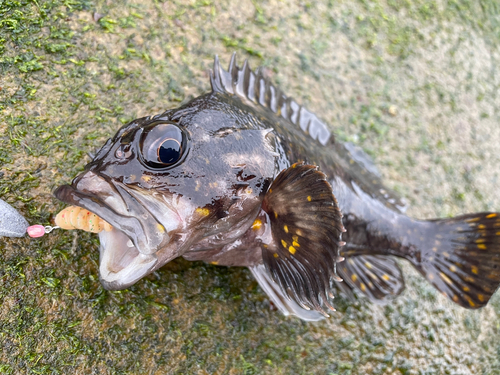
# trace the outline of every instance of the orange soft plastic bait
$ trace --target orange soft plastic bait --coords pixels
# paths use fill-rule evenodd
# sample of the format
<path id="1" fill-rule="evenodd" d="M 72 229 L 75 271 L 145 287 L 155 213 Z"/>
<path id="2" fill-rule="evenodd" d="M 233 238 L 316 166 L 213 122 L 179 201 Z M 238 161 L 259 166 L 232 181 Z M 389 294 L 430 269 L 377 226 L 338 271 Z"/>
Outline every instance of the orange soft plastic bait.
<path id="1" fill-rule="evenodd" d="M 97 233 L 104 231 L 112 231 L 112 226 L 92 212 L 77 206 L 69 206 L 59 212 L 55 218 L 55 224 L 62 229 L 80 229 L 88 232 Z"/>

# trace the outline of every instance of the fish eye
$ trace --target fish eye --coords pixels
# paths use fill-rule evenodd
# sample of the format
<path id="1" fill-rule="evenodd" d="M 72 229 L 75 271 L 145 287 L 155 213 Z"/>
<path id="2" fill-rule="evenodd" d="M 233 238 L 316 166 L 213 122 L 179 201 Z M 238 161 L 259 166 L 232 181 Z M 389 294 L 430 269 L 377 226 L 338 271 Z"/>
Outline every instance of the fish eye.
<path id="1" fill-rule="evenodd" d="M 184 133 L 177 125 L 170 123 L 157 123 L 145 127 L 141 137 L 140 145 L 142 157 L 146 164 L 154 168 L 162 168 L 174 165 L 181 160 L 186 147 L 186 138 Z"/>

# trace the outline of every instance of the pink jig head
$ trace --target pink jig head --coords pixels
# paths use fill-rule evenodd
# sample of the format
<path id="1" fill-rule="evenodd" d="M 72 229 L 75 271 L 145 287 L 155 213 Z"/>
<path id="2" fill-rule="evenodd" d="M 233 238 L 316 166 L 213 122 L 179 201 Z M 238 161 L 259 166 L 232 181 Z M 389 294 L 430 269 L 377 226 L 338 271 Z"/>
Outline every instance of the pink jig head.
<path id="1" fill-rule="evenodd" d="M 27 234 L 32 238 L 36 238 L 44 236 L 44 234 L 49 233 L 54 229 L 60 228 L 58 226 L 52 227 L 52 226 L 32 225 L 27 228 Z"/>

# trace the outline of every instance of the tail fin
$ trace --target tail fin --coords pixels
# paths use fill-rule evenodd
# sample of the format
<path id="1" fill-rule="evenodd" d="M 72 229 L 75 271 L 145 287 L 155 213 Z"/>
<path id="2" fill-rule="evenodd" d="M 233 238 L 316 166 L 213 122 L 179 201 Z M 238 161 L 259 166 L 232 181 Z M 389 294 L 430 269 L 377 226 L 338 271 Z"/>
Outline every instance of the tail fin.
<path id="1" fill-rule="evenodd" d="M 485 212 L 460 216 L 450 219 L 434 220 L 427 222 L 434 224 L 434 236 L 431 248 L 422 250 L 419 257 L 409 259 L 419 272 L 441 292 L 457 304 L 470 309 L 477 309 L 487 304 L 490 298 L 498 288 L 500 283 L 500 213 Z"/>

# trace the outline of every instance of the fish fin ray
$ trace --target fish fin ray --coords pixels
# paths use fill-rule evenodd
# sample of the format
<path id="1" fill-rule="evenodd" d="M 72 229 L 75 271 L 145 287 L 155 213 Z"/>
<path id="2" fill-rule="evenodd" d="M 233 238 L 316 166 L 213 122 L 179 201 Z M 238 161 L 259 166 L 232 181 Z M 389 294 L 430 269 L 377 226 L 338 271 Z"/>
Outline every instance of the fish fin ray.
<path id="1" fill-rule="evenodd" d="M 405 286 L 401 270 L 395 260 L 387 256 L 371 255 L 359 255 L 357 256 L 349 256 L 338 268 L 339 274 L 350 288 L 356 290 L 364 295 L 372 302 L 379 304 L 385 304 L 391 301 L 403 291 Z"/>
<path id="2" fill-rule="evenodd" d="M 280 173 L 271 185 L 263 201 L 262 208 L 270 225 L 270 240 L 261 244 L 263 258 L 266 268 L 273 279 L 281 288 L 284 294 L 302 306 L 326 314 L 322 306 L 328 307 L 332 282 L 338 278 L 336 271 L 339 249 L 342 245 L 341 234 L 344 230 L 341 220 L 342 216 L 330 185 L 326 180 L 326 176 L 313 165 L 295 164 Z"/>
<path id="3" fill-rule="evenodd" d="M 294 315 L 305 321 L 316 321 L 324 319 L 326 317 L 317 311 L 305 309 L 295 302 L 295 301 L 284 294 L 279 286 L 271 277 L 262 263 L 260 265 L 249 267 L 250 270 L 260 286 L 266 293 L 275 306 L 286 316 L 290 315 Z"/>
<path id="4" fill-rule="evenodd" d="M 426 279 L 443 294 L 456 303 L 466 308 L 475 309 L 486 305 L 500 285 L 500 213 L 484 212 L 458 216 L 454 218 L 428 221 L 435 224 L 436 238 L 434 245 L 423 254 L 420 261 L 416 259 L 409 259 Z"/>
<path id="5" fill-rule="evenodd" d="M 334 138 L 326 125 L 314 114 L 283 93 L 265 77 L 263 71 L 259 68 L 255 73 L 250 69 L 247 59 L 241 68 L 237 66 L 235 53 L 233 54 L 230 61 L 228 72 L 221 67 L 218 56 L 215 56 L 213 69 L 210 75 L 211 86 L 213 92 L 226 93 L 236 95 L 245 101 L 255 105 L 259 105 L 270 110 L 283 118 L 300 127 L 309 136 L 323 145 L 334 142 Z"/>

